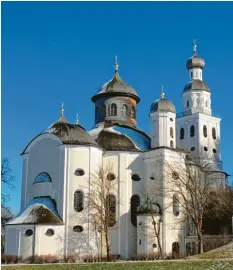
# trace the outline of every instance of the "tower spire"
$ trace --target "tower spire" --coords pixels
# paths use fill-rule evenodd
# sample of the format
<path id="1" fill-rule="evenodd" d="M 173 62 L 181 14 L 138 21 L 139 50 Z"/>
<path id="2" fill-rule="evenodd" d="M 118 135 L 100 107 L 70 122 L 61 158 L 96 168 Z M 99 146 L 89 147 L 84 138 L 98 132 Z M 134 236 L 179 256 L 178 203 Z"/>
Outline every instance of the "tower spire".
<path id="1" fill-rule="evenodd" d="M 75 124 L 78 125 L 79 123 L 79 119 L 78 121 L 79 114 L 77 112 L 76 116 L 76 120 Z"/>
<path id="2" fill-rule="evenodd" d="M 164 90 L 164 86 L 162 84 L 161 93 L 161 97 L 163 100 L 165 95 Z"/>
<path id="3" fill-rule="evenodd" d="M 118 73 L 118 69 L 119 67 L 117 55 L 115 57 L 115 66 L 114 64 L 115 69 L 115 73 Z"/>
<path id="4" fill-rule="evenodd" d="M 193 45 L 194 55 L 196 55 L 197 48 L 196 39 L 193 40 Z"/>
<path id="5" fill-rule="evenodd" d="M 60 111 L 60 115 L 62 119 L 64 116 L 64 103 L 62 101 L 62 103 Z"/>

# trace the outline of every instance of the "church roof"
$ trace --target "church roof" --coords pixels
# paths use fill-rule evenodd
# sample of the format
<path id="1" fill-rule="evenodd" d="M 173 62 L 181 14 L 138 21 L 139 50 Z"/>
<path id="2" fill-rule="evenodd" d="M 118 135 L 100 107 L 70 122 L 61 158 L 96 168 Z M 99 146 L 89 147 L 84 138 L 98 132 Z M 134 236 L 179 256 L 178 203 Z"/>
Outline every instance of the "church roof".
<path id="1" fill-rule="evenodd" d="M 146 151 L 151 148 L 150 147 L 150 137 L 145 133 L 136 128 L 125 125 L 121 125 L 117 124 L 119 125 L 108 126 L 110 127 L 104 127 L 99 133 L 97 136 L 97 141 L 98 145 L 105 149 L 109 151 L 113 150 L 124 151 Z"/>
<path id="2" fill-rule="evenodd" d="M 205 63 L 204 59 L 200 57 L 195 54 L 187 60 L 186 64 L 186 68 L 189 70 L 195 68 L 199 68 L 203 69 L 205 65 Z"/>
<path id="3" fill-rule="evenodd" d="M 27 146 L 24 150 L 23 153 L 24 154 L 29 144 L 35 139 L 41 135 L 46 134 L 52 134 L 58 137 L 63 143 L 63 144 L 80 145 L 85 145 L 98 146 L 95 140 L 81 125 L 68 123 L 64 117 L 62 116 L 59 120 L 54 123 L 34 138 Z"/>
<path id="4" fill-rule="evenodd" d="M 6 224 L 6 225 L 27 224 L 63 224 L 63 222 L 58 213 L 56 207 L 56 202 L 49 197 L 47 196 L 45 197 L 39 197 L 32 199 L 18 215 L 13 219 Z"/>

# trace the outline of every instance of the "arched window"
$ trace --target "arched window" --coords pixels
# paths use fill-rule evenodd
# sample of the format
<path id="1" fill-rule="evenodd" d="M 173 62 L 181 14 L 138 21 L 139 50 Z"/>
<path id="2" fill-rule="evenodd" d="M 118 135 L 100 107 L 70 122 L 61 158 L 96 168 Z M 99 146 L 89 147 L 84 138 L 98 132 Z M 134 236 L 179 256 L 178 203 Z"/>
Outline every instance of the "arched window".
<path id="1" fill-rule="evenodd" d="M 132 106 L 131 111 L 131 116 L 132 118 L 136 118 L 136 113 L 135 108 L 136 107 Z"/>
<path id="2" fill-rule="evenodd" d="M 117 114 L 117 105 L 114 103 L 113 103 L 109 105 L 109 115 L 112 116 L 116 116 Z"/>
<path id="3" fill-rule="evenodd" d="M 76 192 L 75 190 L 74 197 L 74 210 L 78 212 L 80 212 L 83 210 L 83 206 L 84 202 L 83 204 L 84 197 L 83 192 L 79 190 L 77 190 Z"/>
<path id="4" fill-rule="evenodd" d="M 170 142 L 170 148 L 173 148 L 174 146 L 174 144 L 172 140 Z"/>
<path id="5" fill-rule="evenodd" d="M 140 206 L 140 197 L 137 195 L 133 195 L 131 198 L 131 222 L 134 227 L 137 227 L 137 207 Z"/>
<path id="6" fill-rule="evenodd" d="M 105 118 L 106 114 L 106 106 L 104 105 L 102 105 L 102 114 Z"/>
<path id="7" fill-rule="evenodd" d="M 128 109 L 127 105 L 123 104 L 122 107 L 122 114 L 123 116 L 127 116 Z"/>
<path id="8" fill-rule="evenodd" d="M 205 124 L 203 127 L 203 133 L 204 137 L 207 137 L 207 128 Z"/>
<path id="9" fill-rule="evenodd" d="M 184 139 L 184 128 L 181 128 L 180 131 L 180 138 L 181 140 Z"/>
<path id="10" fill-rule="evenodd" d="M 113 227 L 115 225 L 116 221 L 116 199 L 114 195 L 107 195 L 106 200 L 106 215 L 108 223 L 108 227 Z"/>
<path id="11" fill-rule="evenodd" d="M 173 129 L 174 128 L 170 127 L 170 136 L 172 139 L 174 135 L 173 134 Z"/>
<path id="12" fill-rule="evenodd" d="M 33 183 L 33 184 L 38 183 L 48 182 L 52 182 L 51 178 L 49 174 L 45 172 L 43 172 L 39 174 L 35 179 Z"/>
<path id="13" fill-rule="evenodd" d="M 97 120 L 99 112 L 99 108 L 97 106 L 95 109 L 95 117 Z"/>
<path id="14" fill-rule="evenodd" d="M 216 139 L 216 130 L 213 126 L 212 131 L 212 135 L 213 139 Z"/>
<path id="15" fill-rule="evenodd" d="M 195 133 L 195 128 L 193 124 L 190 128 L 190 136 L 193 137 L 194 137 Z"/>
<path id="16" fill-rule="evenodd" d="M 179 200 L 178 195 L 174 194 L 173 197 L 173 214 L 176 216 L 180 215 L 179 214 Z"/>
<path id="17" fill-rule="evenodd" d="M 189 106 L 189 101 L 187 99 L 187 109 Z"/>

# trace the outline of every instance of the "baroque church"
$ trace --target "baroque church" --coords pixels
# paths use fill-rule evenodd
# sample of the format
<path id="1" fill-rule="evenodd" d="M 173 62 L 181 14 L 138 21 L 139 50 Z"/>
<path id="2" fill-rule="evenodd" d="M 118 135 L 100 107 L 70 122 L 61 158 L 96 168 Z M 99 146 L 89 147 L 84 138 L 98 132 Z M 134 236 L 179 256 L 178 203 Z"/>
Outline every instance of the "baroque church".
<path id="1" fill-rule="evenodd" d="M 184 256 L 188 244 L 195 249 L 197 238 L 194 229 L 190 226 L 183 225 L 178 196 L 167 198 L 159 187 L 166 186 L 170 177 L 178 179 L 180 171 L 185 170 L 185 160 L 188 155 L 198 163 L 203 162 L 205 169 L 217 174 L 222 178 L 226 177 L 222 167 L 220 145 L 220 118 L 213 116 L 211 108 L 211 92 L 207 84 L 203 79 L 204 59 L 198 56 L 195 44 L 193 55 L 186 62 L 189 78 L 181 94 L 183 109 L 181 113 L 177 113 L 174 103 L 166 98 L 163 90 L 160 98 L 153 102 L 150 108 L 149 118 L 151 129 L 149 135 L 137 127 L 137 109 L 140 99 L 135 89 L 122 80 L 119 74 L 117 58 L 113 78 L 104 84 L 91 99 L 95 106 L 95 124 L 91 131 L 86 131 L 77 120 L 75 124 L 70 123 L 65 119 L 63 106 L 59 119 L 30 141 L 21 154 L 23 160 L 22 179 L 21 209 L 19 214 L 6 224 L 6 239 L 5 250 L 6 254 L 12 254 L 24 257 L 50 254 L 62 256 L 67 255 L 76 255 L 78 259 L 85 255 L 98 254 L 102 248 L 102 232 L 93 228 L 90 213 L 85 211 L 88 204 L 87 195 L 93 183 L 92 176 L 99 167 L 111 164 L 111 169 L 108 173 L 108 180 L 114 183 L 116 187 L 114 191 L 109 194 L 108 198 L 114 220 L 108 227 L 111 254 L 117 254 L 124 259 L 130 258 L 138 254 L 147 254 L 158 251 L 160 245 L 164 255 L 169 256 L 175 250 Z M 165 162 L 174 159 L 178 161 L 177 172 L 169 175 L 165 169 Z M 160 242 L 151 232 L 156 221 L 161 223 L 159 232 Z"/>

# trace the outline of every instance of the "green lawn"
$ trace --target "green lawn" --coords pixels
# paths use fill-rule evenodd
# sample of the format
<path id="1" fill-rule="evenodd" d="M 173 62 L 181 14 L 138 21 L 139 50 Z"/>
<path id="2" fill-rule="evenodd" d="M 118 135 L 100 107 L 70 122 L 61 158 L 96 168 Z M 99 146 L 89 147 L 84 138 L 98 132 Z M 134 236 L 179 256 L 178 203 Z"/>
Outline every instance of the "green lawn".
<path id="1" fill-rule="evenodd" d="M 18 265 L 12 266 L 7 266 L 1 269 L 7 270 L 11 270 L 15 269 L 22 270 L 75 270 L 73 269 L 86 270 L 90 269 L 93 270 L 119 270 L 123 269 L 132 270 L 157 270 L 155 269 L 164 270 L 211 270 L 219 270 L 217 269 L 232 270 L 233 268 L 233 260 L 231 261 L 211 260 L 213 261 L 203 261 L 171 262 L 156 262 L 142 263 L 138 262 L 130 263 L 112 263 L 90 264 L 61 264 L 45 265 L 41 265 L 35 266 L 37 265 L 17 266 Z"/>

